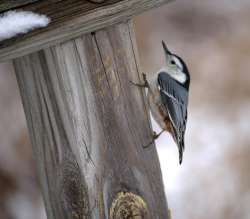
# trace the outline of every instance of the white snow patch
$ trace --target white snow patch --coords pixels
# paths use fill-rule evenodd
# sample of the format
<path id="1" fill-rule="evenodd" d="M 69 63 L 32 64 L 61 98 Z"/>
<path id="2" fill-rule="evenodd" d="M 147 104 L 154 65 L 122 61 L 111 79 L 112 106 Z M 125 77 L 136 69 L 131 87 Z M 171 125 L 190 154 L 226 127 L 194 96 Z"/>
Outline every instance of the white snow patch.
<path id="1" fill-rule="evenodd" d="M 23 34 L 36 28 L 43 27 L 47 26 L 49 24 L 50 20 L 47 16 L 38 14 L 28 11 L 9 11 L 0 16 L 0 41 L 11 38 L 19 34 Z"/>

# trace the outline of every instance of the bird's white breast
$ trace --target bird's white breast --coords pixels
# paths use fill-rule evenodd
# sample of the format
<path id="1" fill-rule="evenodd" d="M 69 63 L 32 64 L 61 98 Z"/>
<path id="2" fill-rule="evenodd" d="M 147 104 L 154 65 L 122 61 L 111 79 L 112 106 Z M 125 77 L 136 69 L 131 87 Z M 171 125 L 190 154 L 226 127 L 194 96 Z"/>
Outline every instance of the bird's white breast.
<path id="1" fill-rule="evenodd" d="M 149 107 L 153 117 L 158 124 L 162 129 L 165 129 L 166 127 L 166 123 L 165 125 L 164 119 L 167 115 L 167 112 L 165 111 L 160 112 L 159 109 L 162 108 L 162 103 L 159 89 L 158 88 L 158 84 L 157 80 L 158 78 L 158 74 L 150 77 L 148 81 L 149 87 L 148 91 L 147 96 Z"/>

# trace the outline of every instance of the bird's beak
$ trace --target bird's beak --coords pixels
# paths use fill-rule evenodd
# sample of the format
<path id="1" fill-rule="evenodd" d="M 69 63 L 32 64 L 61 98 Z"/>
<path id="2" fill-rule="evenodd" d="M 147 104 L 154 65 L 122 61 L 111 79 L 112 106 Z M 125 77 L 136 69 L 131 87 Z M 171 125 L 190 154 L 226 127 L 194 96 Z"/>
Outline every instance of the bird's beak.
<path id="1" fill-rule="evenodd" d="M 165 53 L 167 55 L 172 55 L 172 54 L 168 49 L 164 41 L 162 41 L 162 45 Z"/>

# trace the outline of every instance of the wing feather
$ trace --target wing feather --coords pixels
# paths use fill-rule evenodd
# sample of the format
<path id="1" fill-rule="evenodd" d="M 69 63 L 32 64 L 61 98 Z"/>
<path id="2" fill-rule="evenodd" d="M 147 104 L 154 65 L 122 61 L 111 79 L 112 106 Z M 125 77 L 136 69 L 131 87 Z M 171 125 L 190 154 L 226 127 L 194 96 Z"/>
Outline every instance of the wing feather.
<path id="1" fill-rule="evenodd" d="M 182 162 L 182 158 L 184 147 L 184 137 L 186 128 L 187 114 L 188 96 L 188 92 L 182 85 L 177 82 L 165 72 L 161 72 L 158 76 L 158 83 L 163 104 L 169 116 L 173 126 L 174 132 L 174 140 L 175 140 L 177 144 L 179 149 L 180 163 Z"/>

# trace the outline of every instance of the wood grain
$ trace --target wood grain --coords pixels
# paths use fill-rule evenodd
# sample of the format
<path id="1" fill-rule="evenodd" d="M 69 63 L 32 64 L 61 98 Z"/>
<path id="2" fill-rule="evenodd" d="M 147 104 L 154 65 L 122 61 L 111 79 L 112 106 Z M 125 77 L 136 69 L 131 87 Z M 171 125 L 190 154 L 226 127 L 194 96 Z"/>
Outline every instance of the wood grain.
<path id="1" fill-rule="evenodd" d="M 1 0 L 0 3 L 0 13 L 9 10 L 15 10 L 28 5 L 31 5 L 32 3 L 40 1 L 41 2 L 45 0 Z M 87 1 L 93 3 L 102 3 L 108 0 L 81 0 L 83 1 Z M 49 2 L 55 1 L 55 0 L 49 0 L 51 1 Z M 63 1 L 61 0 L 56 0 L 56 1 Z"/>
<path id="2" fill-rule="evenodd" d="M 42 1 L 40 0 L 1 0 L 0 3 L 0 13 L 8 10 L 14 10 L 29 4 L 33 3 L 37 1 Z"/>
<path id="3" fill-rule="evenodd" d="M 94 34 L 87 34 L 66 42 L 14 60 L 14 64 L 23 102 L 36 159 L 41 183 L 46 206 L 48 219 L 107 218 L 115 212 L 110 210 L 115 198 L 122 192 L 126 192 L 146 203 L 140 205 L 148 208 L 137 212 L 144 212 L 142 218 L 149 219 L 168 219 L 167 203 L 165 198 L 160 167 L 156 150 L 154 145 L 144 150 L 142 146 L 151 141 L 152 136 L 147 109 L 144 100 L 144 91 L 130 84 L 129 80 L 138 81 L 140 75 L 133 29 L 130 22 L 126 22 L 98 31 Z M 140 218 L 135 215 L 129 218 Z M 117 217 L 111 218 L 122 219 Z"/>
<path id="4" fill-rule="evenodd" d="M 46 28 L 38 29 L 24 35 L 21 35 L 11 39 L 0 42 L 0 61 L 4 61 L 10 59 L 22 56 L 39 50 L 74 38 L 84 33 L 88 33 L 123 21 L 142 12 L 161 5 L 170 1 L 171 0 L 107 0 L 103 3 L 97 4 L 91 3 L 85 0 L 44 0 L 22 7 L 23 10 L 29 10 L 38 13 L 44 14 L 51 18 L 51 22 Z"/>

